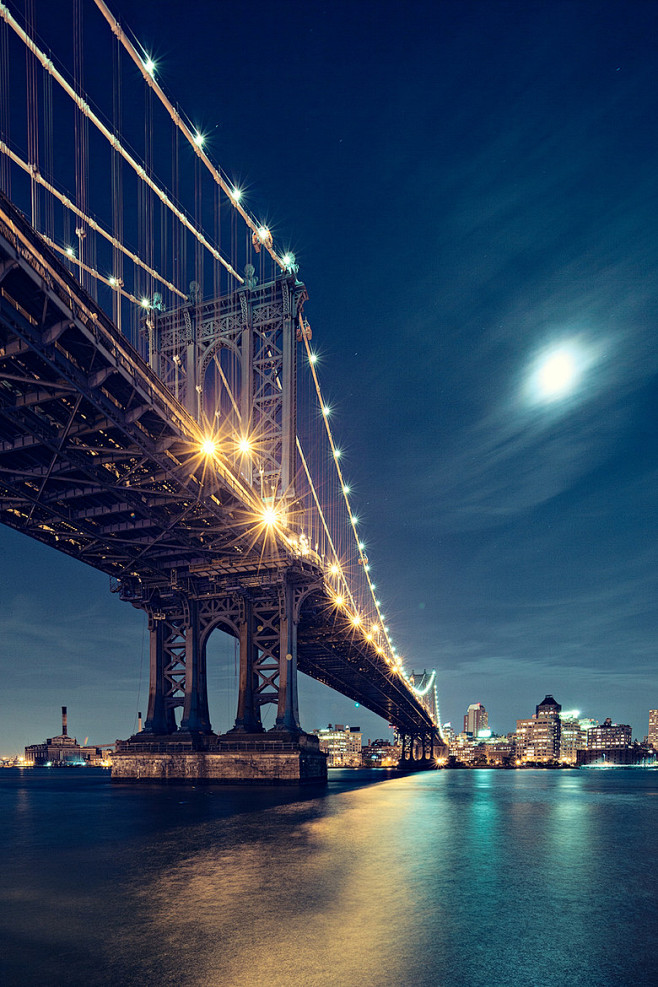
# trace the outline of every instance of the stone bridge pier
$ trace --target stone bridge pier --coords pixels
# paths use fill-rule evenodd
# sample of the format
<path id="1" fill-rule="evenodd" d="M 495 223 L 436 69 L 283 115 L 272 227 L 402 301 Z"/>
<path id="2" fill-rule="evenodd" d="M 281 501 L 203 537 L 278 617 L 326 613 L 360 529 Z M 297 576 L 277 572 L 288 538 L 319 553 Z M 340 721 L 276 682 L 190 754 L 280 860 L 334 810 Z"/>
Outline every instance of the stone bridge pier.
<path id="1" fill-rule="evenodd" d="M 439 733 L 438 729 L 434 728 L 425 731 L 409 732 L 399 731 L 401 746 L 401 758 L 398 766 L 401 771 L 415 771 L 435 769 L 439 758 L 444 757 L 447 753 L 447 748 Z"/>
<path id="2" fill-rule="evenodd" d="M 147 613 L 149 623 L 150 671 L 148 712 L 141 732 L 124 741 L 118 741 L 113 770 L 113 780 L 153 781 L 298 782 L 327 780 L 326 756 L 320 752 L 318 739 L 300 729 L 297 684 L 297 629 L 301 603 L 314 586 L 289 570 L 270 581 L 259 585 L 214 590 L 188 579 L 184 584 L 145 590 L 138 581 L 127 579 L 120 586 L 121 597 Z M 224 734 L 213 733 L 209 714 L 206 660 L 207 641 L 216 628 L 238 639 L 240 660 L 238 702 L 234 726 Z M 262 725 L 262 708 L 267 705 L 276 706 L 276 724 L 267 732 Z"/>

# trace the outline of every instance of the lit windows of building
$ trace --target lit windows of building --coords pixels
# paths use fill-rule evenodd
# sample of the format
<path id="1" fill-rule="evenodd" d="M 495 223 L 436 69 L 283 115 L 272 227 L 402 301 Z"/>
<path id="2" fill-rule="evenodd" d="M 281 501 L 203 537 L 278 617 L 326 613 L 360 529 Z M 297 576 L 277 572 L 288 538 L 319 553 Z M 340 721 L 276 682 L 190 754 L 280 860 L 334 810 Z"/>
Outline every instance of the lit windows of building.
<path id="1" fill-rule="evenodd" d="M 463 729 L 465 734 L 470 734 L 474 737 L 480 736 L 480 731 L 488 729 L 488 714 L 482 703 L 478 702 L 469 705 L 467 712 L 464 717 L 464 724 Z"/>
<path id="2" fill-rule="evenodd" d="M 561 729 L 560 716 L 561 706 L 552 696 L 547 695 L 543 701 L 536 706 L 536 714 L 532 717 L 517 721 L 516 756 L 517 760 L 528 762 L 544 762 L 556 760 L 560 757 L 560 743 Z"/>
<path id="3" fill-rule="evenodd" d="M 602 725 L 587 730 L 587 750 L 600 751 L 632 747 L 632 727 L 627 724 L 613 724 L 611 718 L 607 718 Z"/>
<path id="4" fill-rule="evenodd" d="M 577 752 L 586 748 L 587 744 L 587 731 L 592 728 L 598 726 L 598 721 L 593 719 L 580 717 L 578 709 L 570 711 L 561 711 L 560 716 L 560 760 L 566 763 L 575 764 L 577 760 Z"/>
<path id="5" fill-rule="evenodd" d="M 337 724 L 333 726 L 329 724 L 328 728 L 313 731 L 318 736 L 320 750 L 328 755 L 327 767 L 360 767 L 362 763 L 362 735 L 359 727 L 353 727 Z"/>
<path id="6" fill-rule="evenodd" d="M 654 747 L 654 749 L 658 750 L 658 709 L 653 709 L 649 711 L 649 722 L 648 735 L 647 737 L 648 743 Z"/>
<path id="7" fill-rule="evenodd" d="M 401 757 L 401 746 L 382 739 L 377 739 L 362 748 L 362 763 L 364 767 L 396 767 Z"/>

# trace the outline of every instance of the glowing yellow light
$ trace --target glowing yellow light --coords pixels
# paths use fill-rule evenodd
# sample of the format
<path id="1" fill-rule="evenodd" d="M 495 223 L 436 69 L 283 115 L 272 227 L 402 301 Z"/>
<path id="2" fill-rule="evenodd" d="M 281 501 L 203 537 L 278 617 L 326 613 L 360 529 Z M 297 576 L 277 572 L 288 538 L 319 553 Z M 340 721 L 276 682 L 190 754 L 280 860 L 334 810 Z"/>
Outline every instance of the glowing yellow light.
<path id="1" fill-rule="evenodd" d="M 330 566 L 330 574 L 333 576 L 339 575 L 341 570 L 340 571 L 340 566 L 335 563 Z"/>
<path id="2" fill-rule="evenodd" d="M 337 606 L 343 606 L 344 602 L 344 598 L 341 596 L 336 596 L 335 598 L 335 602 Z"/>
<path id="3" fill-rule="evenodd" d="M 262 517 L 264 522 L 268 525 L 273 525 L 277 523 L 278 519 L 277 512 L 273 508 L 269 507 L 263 510 Z"/>
<path id="4" fill-rule="evenodd" d="M 376 650 L 378 654 L 383 654 L 384 652 L 384 650 L 379 644 L 376 648 Z"/>
<path id="5" fill-rule="evenodd" d="M 203 453 L 207 456 L 211 456 L 215 454 L 217 449 L 217 444 L 212 438 L 208 437 L 201 442 L 201 449 Z"/>
<path id="6" fill-rule="evenodd" d="M 351 616 L 351 620 L 354 626 L 358 626 L 361 622 L 361 618 L 359 614 L 354 614 Z"/>
<path id="7" fill-rule="evenodd" d="M 379 626 L 377 623 L 373 623 L 372 626 L 372 632 L 374 633 L 378 633 L 379 631 Z"/>
<path id="8" fill-rule="evenodd" d="M 366 638 L 370 643 L 373 639 L 373 635 L 371 633 L 367 633 L 369 634 L 366 634 Z"/>
<path id="9" fill-rule="evenodd" d="M 251 449 L 251 443 L 248 438 L 244 437 L 239 440 L 239 449 L 243 454 L 248 453 Z"/>

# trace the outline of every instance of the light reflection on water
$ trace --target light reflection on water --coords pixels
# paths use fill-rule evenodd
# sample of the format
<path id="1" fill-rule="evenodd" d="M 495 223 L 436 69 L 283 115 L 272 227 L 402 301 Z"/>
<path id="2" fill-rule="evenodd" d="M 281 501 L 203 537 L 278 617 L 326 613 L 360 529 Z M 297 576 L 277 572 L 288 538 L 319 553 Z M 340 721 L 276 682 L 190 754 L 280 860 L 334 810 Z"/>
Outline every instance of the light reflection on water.
<path id="1" fill-rule="evenodd" d="M 652 855 L 658 774 L 649 772 L 448 771 L 358 785 L 365 775 L 347 774 L 320 791 L 111 787 L 106 777 L 86 772 L 27 775 L 21 783 L 8 771 L 0 772 L 0 837 L 13 846 L 0 880 L 0 983 L 50 985 L 154 984 L 187 987 L 281 987 L 289 985 L 347 987 L 470 987 L 474 985 L 640 985 L 653 983 L 653 931 L 658 883 Z"/>

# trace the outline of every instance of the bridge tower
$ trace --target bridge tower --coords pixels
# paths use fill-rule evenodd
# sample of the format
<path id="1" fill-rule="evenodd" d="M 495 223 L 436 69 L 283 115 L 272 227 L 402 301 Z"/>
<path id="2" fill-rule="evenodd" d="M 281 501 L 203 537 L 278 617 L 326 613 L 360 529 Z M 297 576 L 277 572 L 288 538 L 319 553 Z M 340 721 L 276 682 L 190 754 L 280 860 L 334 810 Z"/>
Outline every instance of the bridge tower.
<path id="1" fill-rule="evenodd" d="M 224 558 L 170 571 L 165 579 L 122 578 L 117 585 L 122 598 L 148 614 L 150 641 L 150 677 L 148 711 L 142 732 L 119 744 L 114 774 L 119 779 L 210 776 L 224 779 L 293 781 L 326 779 L 326 760 L 315 737 L 302 732 L 299 719 L 297 685 L 297 629 L 302 601 L 321 584 L 321 573 L 305 553 L 282 556 L 271 546 L 256 563 Z M 303 534 L 303 513 L 296 499 L 296 404 L 297 344 L 307 329 L 301 317 L 307 289 L 290 270 L 259 286 L 252 265 L 246 266 L 244 286 L 230 294 L 203 303 L 193 283 L 188 303 L 171 312 L 162 312 L 156 302 L 142 321 L 148 337 L 150 366 L 220 447 L 224 437 L 233 436 L 232 464 L 262 502 L 287 513 L 287 524 Z M 239 640 L 240 665 L 238 705 L 233 729 L 220 737 L 212 731 L 207 695 L 206 644 L 216 627 Z M 261 716 L 264 705 L 276 705 L 276 725 L 265 733 Z M 243 455 L 237 436 L 249 447 L 250 455 Z"/>

